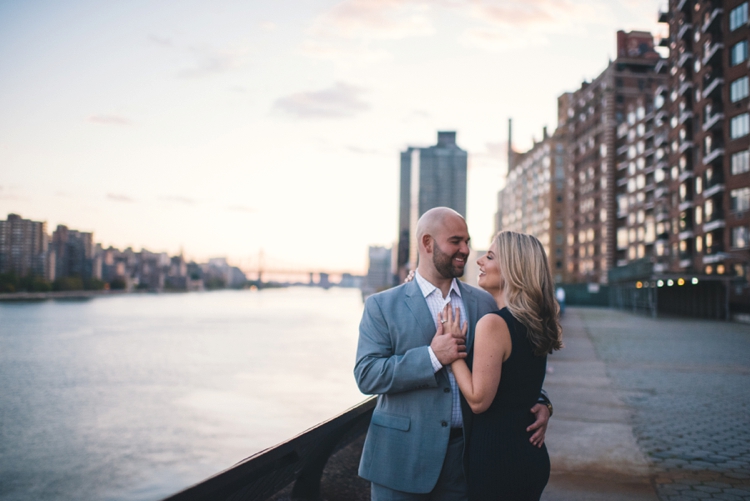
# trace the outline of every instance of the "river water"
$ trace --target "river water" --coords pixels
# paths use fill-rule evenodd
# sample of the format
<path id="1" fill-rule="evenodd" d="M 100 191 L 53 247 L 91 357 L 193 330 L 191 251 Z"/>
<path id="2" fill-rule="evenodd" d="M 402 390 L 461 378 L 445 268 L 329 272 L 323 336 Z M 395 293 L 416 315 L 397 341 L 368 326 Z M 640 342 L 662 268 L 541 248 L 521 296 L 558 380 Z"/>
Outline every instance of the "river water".
<path id="1" fill-rule="evenodd" d="M 138 294 L 79 301 L 48 301 L 33 303 L 0 303 L 0 500 L 155 500 L 201 480 L 266 447 L 279 443 L 363 400 L 352 375 L 362 303 L 359 290 L 292 288 L 288 289 L 177 294 Z"/>

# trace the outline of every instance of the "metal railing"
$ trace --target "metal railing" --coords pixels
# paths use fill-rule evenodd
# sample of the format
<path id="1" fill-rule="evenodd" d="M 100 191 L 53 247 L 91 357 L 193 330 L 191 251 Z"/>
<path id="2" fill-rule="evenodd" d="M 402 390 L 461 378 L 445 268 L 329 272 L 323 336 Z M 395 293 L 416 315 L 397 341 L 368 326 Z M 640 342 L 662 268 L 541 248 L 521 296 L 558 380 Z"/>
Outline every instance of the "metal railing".
<path id="1" fill-rule="evenodd" d="M 264 501 L 293 483 L 290 498 L 297 500 L 320 500 L 320 480 L 330 456 L 361 437 L 366 432 L 377 398 L 371 397 L 341 414 L 312 428 L 285 442 L 255 454 L 222 472 L 165 499 L 163 501 Z"/>

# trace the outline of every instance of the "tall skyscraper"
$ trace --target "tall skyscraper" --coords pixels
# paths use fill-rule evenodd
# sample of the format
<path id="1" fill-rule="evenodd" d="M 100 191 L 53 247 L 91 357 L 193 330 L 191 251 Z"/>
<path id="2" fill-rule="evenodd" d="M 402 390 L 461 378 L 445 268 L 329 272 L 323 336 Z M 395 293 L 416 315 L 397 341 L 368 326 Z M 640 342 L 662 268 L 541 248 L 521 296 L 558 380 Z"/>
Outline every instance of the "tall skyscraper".
<path id="1" fill-rule="evenodd" d="M 414 233 L 418 219 L 429 209 L 440 206 L 450 207 L 466 218 L 467 174 L 468 153 L 456 145 L 456 131 L 439 131 L 437 144 L 428 148 L 410 147 L 401 154 L 400 199 L 397 263 L 398 279 L 403 279 L 410 270 L 416 268 L 418 247 Z"/>
<path id="2" fill-rule="evenodd" d="M 23 219 L 17 214 L 9 214 L 6 221 L 0 221 L 0 273 L 13 273 L 19 277 L 33 275 L 47 279 L 51 279 L 48 263 L 48 238 L 46 230 L 46 222 L 40 222 Z"/>
<path id="3" fill-rule="evenodd" d="M 57 278 L 68 277 L 79 277 L 84 280 L 92 278 L 94 269 L 94 252 L 93 233 L 71 230 L 63 225 L 59 225 L 53 233 L 51 246 L 56 256 L 56 270 L 55 274 Z"/>

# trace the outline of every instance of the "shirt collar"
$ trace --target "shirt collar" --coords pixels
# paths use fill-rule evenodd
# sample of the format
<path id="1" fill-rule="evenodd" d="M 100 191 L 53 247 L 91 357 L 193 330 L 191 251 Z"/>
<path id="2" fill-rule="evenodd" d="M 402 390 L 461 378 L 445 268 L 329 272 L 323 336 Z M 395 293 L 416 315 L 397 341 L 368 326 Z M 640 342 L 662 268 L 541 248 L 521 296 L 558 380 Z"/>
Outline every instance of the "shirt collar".
<path id="1" fill-rule="evenodd" d="M 437 288 L 437 287 L 420 275 L 419 272 L 415 272 L 415 279 L 422 293 L 425 298 L 434 292 Z M 451 287 L 448 293 L 448 297 L 452 291 L 456 293 L 461 298 L 461 292 L 456 279 L 454 278 L 451 283 Z"/>

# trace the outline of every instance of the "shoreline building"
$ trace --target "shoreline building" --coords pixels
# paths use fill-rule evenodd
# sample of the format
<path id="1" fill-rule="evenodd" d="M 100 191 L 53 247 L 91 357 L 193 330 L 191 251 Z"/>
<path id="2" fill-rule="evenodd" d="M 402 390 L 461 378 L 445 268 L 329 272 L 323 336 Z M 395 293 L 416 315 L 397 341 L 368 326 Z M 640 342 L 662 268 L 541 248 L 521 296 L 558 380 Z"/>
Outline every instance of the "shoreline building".
<path id="1" fill-rule="evenodd" d="M 671 80 L 663 94 L 670 117 L 668 141 L 672 145 L 664 183 L 671 200 L 664 210 L 665 224 L 672 229 L 663 235 L 665 252 L 655 272 L 699 275 L 707 290 L 716 289 L 711 296 L 731 310 L 750 312 L 750 150 L 750 74 L 748 54 L 748 2 L 735 0 L 718 3 L 692 0 L 677 1 L 671 0 L 667 11 L 659 14 L 659 21 L 669 25 L 669 37 L 666 41 L 670 51 L 668 63 Z"/>
<path id="2" fill-rule="evenodd" d="M 548 257 L 550 269 L 556 283 L 568 281 L 565 262 L 566 249 L 565 218 L 565 172 L 567 143 L 560 128 L 553 136 L 548 136 L 546 127 L 544 127 L 541 141 L 535 143 L 529 151 L 520 154 L 512 151 L 509 130 L 509 165 L 504 187 L 498 194 L 498 210 L 496 218 L 496 231 L 507 230 L 531 234 L 538 238 L 544 247 Z"/>
<path id="3" fill-rule="evenodd" d="M 649 121 L 654 119 L 650 108 L 656 88 L 664 81 L 664 76 L 657 72 L 657 67 L 662 59 L 654 49 L 653 38 L 650 33 L 639 31 L 617 31 L 617 57 L 593 82 L 584 82 L 576 92 L 563 94 L 558 100 L 560 123 L 568 140 L 567 191 L 566 245 L 567 280 L 574 283 L 607 284 L 609 271 L 617 264 L 618 253 L 616 236 L 620 227 L 627 226 L 629 235 L 632 227 L 636 239 L 640 236 L 643 248 L 637 248 L 636 255 L 646 255 L 647 234 L 644 228 L 651 224 L 650 208 L 647 193 L 653 191 L 653 185 L 645 180 L 654 166 L 645 166 L 655 154 L 653 131 L 646 132 Z M 634 143 L 616 148 L 617 127 L 630 119 L 634 119 L 635 132 Z M 616 208 L 616 195 L 631 188 L 627 200 L 633 199 L 633 206 L 628 206 L 626 212 L 620 211 L 620 220 Z"/>
<path id="4" fill-rule="evenodd" d="M 18 214 L 9 214 L 6 221 L 0 221 L 0 274 L 12 273 L 19 277 L 25 277 L 31 275 L 38 276 L 50 281 L 55 279 L 55 264 L 54 255 L 49 254 L 49 238 L 47 232 L 47 223 L 23 219 Z"/>
<path id="5" fill-rule="evenodd" d="M 430 147 L 409 147 L 400 154 L 401 169 L 400 174 L 400 195 L 398 241 L 396 272 L 399 282 L 405 278 L 409 271 L 416 268 L 418 249 L 414 232 L 418 219 L 429 209 L 440 206 L 450 207 L 466 218 L 467 172 L 468 153 L 456 144 L 456 131 L 439 131 L 437 144 Z"/>

